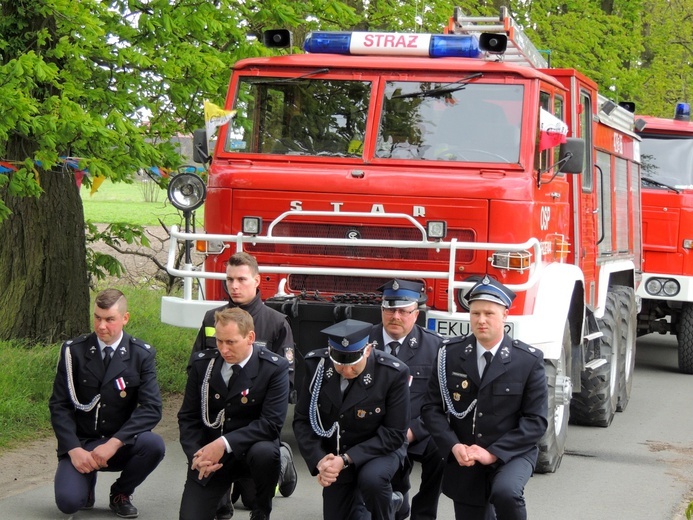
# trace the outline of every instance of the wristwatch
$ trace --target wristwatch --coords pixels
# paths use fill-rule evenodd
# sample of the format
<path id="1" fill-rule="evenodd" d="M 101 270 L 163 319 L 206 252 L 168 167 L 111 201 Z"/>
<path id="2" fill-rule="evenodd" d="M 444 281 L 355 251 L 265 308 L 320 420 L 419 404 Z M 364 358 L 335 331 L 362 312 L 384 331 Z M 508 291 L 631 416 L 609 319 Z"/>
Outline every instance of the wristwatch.
<path id="1" fill-rule="evenodd" d="M 344 464 L 343 468 L 347 468 L 350 465 L 348 457 L 347 458 L 346 454 L 341 454 L 341 458 L 342 458 Z"/>

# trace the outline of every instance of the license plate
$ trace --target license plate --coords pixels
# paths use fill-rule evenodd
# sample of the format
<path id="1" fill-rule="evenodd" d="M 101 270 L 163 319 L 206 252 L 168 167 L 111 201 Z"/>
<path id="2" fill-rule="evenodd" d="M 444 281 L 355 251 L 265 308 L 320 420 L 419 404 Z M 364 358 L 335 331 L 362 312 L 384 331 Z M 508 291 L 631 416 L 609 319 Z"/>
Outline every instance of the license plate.
<path id="1" fill-rule="evenodd" d="M 471 327 L 469 321 L 459 320 L 451 320 L 432 318 L 427 319 L 427 328 L 447 337 L 464 336 L 471 334 Z M 505 332 L 511 337 L 513 337 L 513 323 L 505 323 Z"/>

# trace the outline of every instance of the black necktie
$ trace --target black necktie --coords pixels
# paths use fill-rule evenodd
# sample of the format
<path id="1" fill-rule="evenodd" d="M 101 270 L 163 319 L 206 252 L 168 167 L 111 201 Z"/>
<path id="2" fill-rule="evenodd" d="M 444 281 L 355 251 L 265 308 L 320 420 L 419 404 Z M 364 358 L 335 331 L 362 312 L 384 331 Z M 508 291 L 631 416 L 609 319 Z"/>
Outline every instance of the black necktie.
<path id="1" fill-rule="evenodd" d="M 237 364 L 233 364 L 231 367 L 232 371 L 232 373 L 229 378 L 227 386 L 230 390 L 232 383 L 234 379 L 239 373 L 241 369 L 241 366 Z"/>
<path id="2" fill-rule="evenodd" d="M 397 341 L 392 341 L 387 345 L 390 350 L 390 353 L 395 356 L 397 356 L 400 347 L 400 343 Z"/>
<path id="3" fill-rule="evenodd" d="M 104 349 L 103 354 L 104 352 L 103 362 L 105 371 L 107 371 L 108 367 L 110 363 L 113 352 L 113 348 L 110 346 L 106 346 Z"/>
<path id="4" fill-rule="evenodd" d="M 491 364 L 493 358 L 493 354 L 489 351 L 483 352 L 483 356 L 486 360 L 486 364 L 484 367 L 483 372 L 481 378 L 481 380 L 483 380 Z"/>

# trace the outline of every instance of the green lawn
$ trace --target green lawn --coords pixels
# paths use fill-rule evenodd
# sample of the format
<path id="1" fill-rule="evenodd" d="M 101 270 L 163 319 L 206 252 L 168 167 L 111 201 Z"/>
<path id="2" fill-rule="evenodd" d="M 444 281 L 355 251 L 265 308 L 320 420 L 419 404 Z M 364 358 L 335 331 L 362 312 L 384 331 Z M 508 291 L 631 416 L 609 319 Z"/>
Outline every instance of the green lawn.
<path id="1" fill-rule="evenodd" d="M 140 181 L 130 184 L 122 182 L 116 183 L 106 180 L 99 188 L 97 192 L 91 195 L 91 188 L 82 185 L 81 190 L 85 219 L 97 223 L 125 222 L 144 226 L 159 226 L 159 218 L 168 226 L 175 224 L 181 226 L 183 222 L 182 216 L 168 201 L 166 191 L 157 187 L 153 182 L 144 183 Z M 202 216 L 202 209 L 198 209 L 197 214 Z"/>

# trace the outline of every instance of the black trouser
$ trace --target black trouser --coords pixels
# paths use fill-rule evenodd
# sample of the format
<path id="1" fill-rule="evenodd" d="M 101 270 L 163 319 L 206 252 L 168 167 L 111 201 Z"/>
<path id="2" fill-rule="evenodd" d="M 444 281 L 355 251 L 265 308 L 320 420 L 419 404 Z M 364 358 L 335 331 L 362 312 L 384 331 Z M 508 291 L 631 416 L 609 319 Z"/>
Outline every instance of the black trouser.
<path id="1" fill-rule="evenodd" d="M 437 518 L 439 499 L 441 493 L 443 474 L 445 466 L 445 461 L 442 457 L 433 439 L 429 437 L 422 454 L 408 454 L 403 468 L 395 477 L 392 484 L 393 490 L 401 492 L 405 498 L 405 503 L 396 514 L 396 520 L 402 520 L 411 514 L 411 520 L 432 520 Z M 409 509 L 407 501 L 407 492 L 411 489 L 410 478 L 414 460 L 422 464 L 421 481 L 418 492 L 414 495 Z"/>
<path id="2" fill-rule="evenodd" d="M 456 501 L 454 502 L 455 518 L 459 520 L 526 520 L 527 516 L 524 495 L 524 488 L 533 472 L 532 464 L 523 457 L 518 457 L 505 464 L 499 465 L 497 469 L 490 471 L 487 477 L 489 481 L 489 496 L 488 503 L 483 506 L 473 506 Z M 460 493 L 464 494 L 464 489 L 460 489 Z"/>
<path id="3" fill-rule="evenodd" d="M 232 483 L 243 478 L 252 478 L 256 488 L 256 500 L 253 508 L 269 516 L 272 509 L 272 502 L 280 470 L 280 455 L 278 442 L 262 441 L 255 444 L 249 449 L 244 459 L 235 458 L 233 452 L 230 458 L 223 461 L 223 467 L 213 475 L 203 486 L 197 478 L 197 473 L 189 471 L 185 484 L 180 509 L 180 520 L 213 520 L 222 496 L 227 493 Z"/>
<path id="4" fill-rule="evenodd" d="M 376 520 L 394 520 L 394 509 L 392 501 L 392 489 L 391 482 L 395 474 L 401 465 L 399 454 L 394 453 L 373 459 L 359 466 L 352 465 L 341 472 L 336 482 L 323 489 L 323 518 L 331 520 L 359 520 L 364 517 Z M 370 515 L 359 516 L 357 512 L 359 508 L 357 503 L 359 496 Z"/>
<path id="5" fill-rule="evenodd" d="M 111 488 L 112 492 L 132 495 L 134 491 L 158 465 L 164 457 L 165 451 L 165 443 L 159 435 L 151 432 L 143 432 L 137 436 L 134 444 L 122 446 L 108 462 L 108 467 L 98 470 L 109 472 L 122 472 Z M 69 455 L 63 455 L 59 460 L 54 483 L 56 505 L 60 511 L 66 514 L 72 514 L 85 506 L 89 498 L 90 492 L 96 484 L 96 472 L 82 474 L 73 466 Z M 98 446 L 107 442 L 108 438 L 87 441 L 82 448 L 88 451 L 92 451 Z"/>

